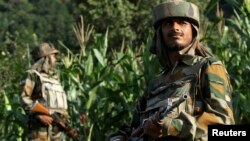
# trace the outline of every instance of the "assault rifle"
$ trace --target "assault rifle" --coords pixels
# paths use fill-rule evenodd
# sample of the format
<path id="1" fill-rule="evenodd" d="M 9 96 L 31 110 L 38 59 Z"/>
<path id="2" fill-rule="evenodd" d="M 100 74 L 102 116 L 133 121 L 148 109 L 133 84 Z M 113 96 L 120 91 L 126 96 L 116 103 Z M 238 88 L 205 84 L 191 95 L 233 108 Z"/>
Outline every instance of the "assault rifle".
<path id="1" fill-rule="evenodd" d="M 183 95 L 175 102 L 169 107 L 170 106 L 165 106 L 160 108 L 158 112 L 159 116 L 158 116 L 160 121 L 162 119 L 167 115 L 167 114 L 175 108 L 177 107 L 189 97 L 187 96 L 189 95 L 185 94 Z M 150 116 L 147 120 L 146 118 L 141 125 L 142 126 L 140 126 L 132 132 L 131 139 L 129 140 L 136 140 L 133 138 L 138 137 L 140 138 L 136 139 L 137 141 L 144 136 L 144 132 L 143 125 L 145 122 L 146 121 L 151 118 Z"/>
<path id="2" fill-rule="evenodd" d="M 65 132 L 76 141 L 83 141 L 83 140 L 79 135 L 76 130 L 71 128 L 72 127 L 69 127 L 67 123 L 61 119 L 60 115 L 61 114 L 55 111 L 51 111 L 45 107 L 45 106 L 38 102 L 37 103 L 36 102 L 32 108 L 32 112 L 39 113 L 51 116 L 53 119 L 53 121 L 58 128 Z"/>

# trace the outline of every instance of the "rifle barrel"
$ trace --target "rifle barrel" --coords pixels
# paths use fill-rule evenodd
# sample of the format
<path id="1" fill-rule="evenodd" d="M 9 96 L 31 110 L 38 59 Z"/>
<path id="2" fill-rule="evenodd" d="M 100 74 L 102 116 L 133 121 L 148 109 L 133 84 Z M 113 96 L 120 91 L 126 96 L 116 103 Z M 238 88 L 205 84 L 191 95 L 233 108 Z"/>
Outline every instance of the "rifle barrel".
<path id="1" fill-rule="evenodd" d="M 172 106 L 168 107 L 164 106 L 165 107 L 160 108 L 159 113 L 159 118 L 162 119 L 163 119 L 166 114 L 172 110 L 177 107 L 188 98 L 188 95 L 186 94 L 184 94 L 175 102 L 174 103 Z M 135 141 L 139 141 L 144 135 L 144 131 L 143 127 L 137 127 L 139 128 L 135 129 L 135 132 L 134 130 L 131 136 L 132 138 L 137 136 L 139 135 L 138 139 Z"/>

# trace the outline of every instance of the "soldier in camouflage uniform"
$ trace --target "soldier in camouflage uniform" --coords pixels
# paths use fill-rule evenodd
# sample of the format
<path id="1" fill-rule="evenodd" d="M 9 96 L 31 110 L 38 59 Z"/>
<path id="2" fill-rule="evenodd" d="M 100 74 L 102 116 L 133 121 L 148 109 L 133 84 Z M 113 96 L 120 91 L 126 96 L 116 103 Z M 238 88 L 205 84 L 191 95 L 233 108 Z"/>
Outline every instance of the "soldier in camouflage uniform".
<path id="1" fill-rule="evenodd" d="M 164 69 L 163 74 L 154 80 L 150 82 L 148 87 L 136 107 L 131 124 L 132 134 L 130 140 L 157 141 L 178 141 L 182 140 L 193 141 L 203 141 L 207 140 L 208 125 L 213 125 L 220 124 L 224 125 L 229 124 L 234 124 L 234 120 L 231 99 L 232 89 L 227 71 L 221 61 L 216 58 L 203 46 L 199 42 L 198 36 L 200 23 L 199 20 L 199 9 L 195 4 L 181 0 L 170 0 L 157 6 L 153 10 L 153 21 L 155 32 L 153 44 L 150 49 L 150 52 L 156 55 L 160 63 Z M 165 115 L 163 119 L 159 118 L 158 110 L 162 107 L 171 106 L 184 94 L 189 97 L 178 106 Z M 120 135 L 112 138 L 122 141 L 122 136 Z M 137 131 L 141 126 L 143 130 L 142 133 Z"/>
<path id="2" fill-rule="evenodd" d="M 49 109 L 59 112 L 61 116 L 65 121 L 68 119 L 67 106 L 67 100 L 65 92 L 59 81 L 55 68 L 56 64 L 56 58 L 58 51 L 50 44 L 46 43 L 42 43 L 31 52 L 33 59 L 35 62 L 31 68 L 27 72 L 24 79 L 21 82 L 21 100 L 23 107 L 25 111 L 28 116 L 28 137 L 29 141 L 65 141 L 65 137 L 64 133 L 59 130 L 57 126 L 53 126 L 53 120 L 51 116 L 43 114 L 37 113 L 32 112 L 31 110 L 34 104 L 37 102 L 41 103 Z"/>

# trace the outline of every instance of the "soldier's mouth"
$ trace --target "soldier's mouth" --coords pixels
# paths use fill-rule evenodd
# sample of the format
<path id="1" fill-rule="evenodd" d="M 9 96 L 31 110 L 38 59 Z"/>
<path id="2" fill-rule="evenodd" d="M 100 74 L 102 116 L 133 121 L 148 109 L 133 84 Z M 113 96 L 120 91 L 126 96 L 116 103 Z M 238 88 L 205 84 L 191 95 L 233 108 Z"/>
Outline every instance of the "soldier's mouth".
<path id="1" fill-rule="evenodd" d="M 169 32 L 168 35 L 170 37 L 180 37 L 184 35 L 182 32 Z"/>

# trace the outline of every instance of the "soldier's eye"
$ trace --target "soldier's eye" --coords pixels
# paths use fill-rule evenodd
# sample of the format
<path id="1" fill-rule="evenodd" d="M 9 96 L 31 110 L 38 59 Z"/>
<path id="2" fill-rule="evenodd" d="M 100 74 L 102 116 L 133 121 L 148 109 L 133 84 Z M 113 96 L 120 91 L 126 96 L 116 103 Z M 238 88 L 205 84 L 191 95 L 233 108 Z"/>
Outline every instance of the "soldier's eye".
<path id="1" fill-rule="evenodd" d="M 188 23 L 187 22 L 183 20 L 179 20 L 176 22 L 180 25 L 184 25 Z"/>
<path id="2" fill-rule="evenodd" d="M 168 26 L 172 25 L 174 23 L 172 21 L 166 20 L 168 21 L 164 21 L 163 24 L 163 25 Z"/>

